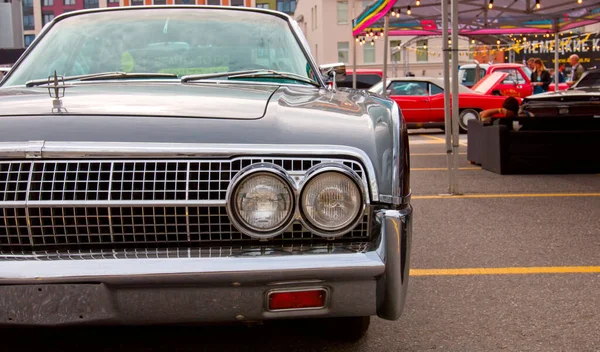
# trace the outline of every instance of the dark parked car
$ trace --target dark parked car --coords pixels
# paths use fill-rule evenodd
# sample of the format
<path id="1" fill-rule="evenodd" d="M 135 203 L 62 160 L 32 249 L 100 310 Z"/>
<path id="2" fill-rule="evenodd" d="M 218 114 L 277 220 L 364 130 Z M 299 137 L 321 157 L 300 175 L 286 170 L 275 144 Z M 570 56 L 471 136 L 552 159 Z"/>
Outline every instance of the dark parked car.
<path id="1" fill-rule="evenodd" d="M 408 135 L 396 102 L 365 92 L 328 87 L 328 80 L 343 79 L 345 66 L 317 67 L 298 23 L 283 13 L 251 8 L 174 5 L 87 10 L 62 14 L 48 24 L 11 70 L 0 86 L 0 245 L 1 298 L 0 325 L 135 324 L 221 322 L 249 323 L 286 318 L 327 318 L 326 326 L 340 330 L 339 336 L 354 338 L 365 333 L 372 315 L 395 321 L 403 311 L 409 277 L 412 217 L 410 201 Z"/>
<path id="2" fill-rule="evenodd" d="M 522 109 L 532 114 L 536 117 L 554 117 L 567 116 L 575 118 L 594 118 L 600 116 L 600 70 L 594 70 L 585 72 L 581 79 L 568 89 L 560 92 L 551 92 L 530 96 L 523 100 Z"/>

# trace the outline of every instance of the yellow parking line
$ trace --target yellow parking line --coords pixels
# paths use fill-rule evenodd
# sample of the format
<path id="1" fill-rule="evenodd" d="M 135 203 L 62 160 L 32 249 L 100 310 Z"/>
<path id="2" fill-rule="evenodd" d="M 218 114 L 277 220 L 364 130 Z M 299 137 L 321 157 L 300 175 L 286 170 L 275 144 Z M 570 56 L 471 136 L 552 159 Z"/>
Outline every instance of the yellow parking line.
<path id="1" fill-rule="evenodd" d="M 414 171 L 446 171 L 449 169 L 447 168 L 437 168 L 432 167 L 428 168 L 412 168 L 409 170 Z M 461 167 L 463 168 L 459 168 L 459 170 L 482 170 L 482 168 L 480 167 Z"/>
<path id="2" fill-rule="evenodd" d="M 515 193 L 513 194 L 476 194 L 454 195 L 435 195 L 413 196 L 410 198 L 415 199 L 454 199 L 477 198 L 514 198 L 537 197 L 600 197 L 600 193 Z"/>
<path id="3" fill-rule="evenodd" d="M 530 274 L 553 274 L 576 273 L 600 273 L 600 266 L 565 266 L 561 267 L 516 267 L 494 268 L 471 268 L 449 269 L 410 269 L 410 276 L 461 276 L 484 275 L 507 275 Z"/>
<path id="4" fill-rule="evenodd" d="M 446 139 L 444 138 L 428 135 L 423 134 L 419 134 L 419 136 L 420 136 L 436 140 L 446 142 Z M 466 146 L 467 146 L 467 144 L 459 141 L 459 145 Z"/>

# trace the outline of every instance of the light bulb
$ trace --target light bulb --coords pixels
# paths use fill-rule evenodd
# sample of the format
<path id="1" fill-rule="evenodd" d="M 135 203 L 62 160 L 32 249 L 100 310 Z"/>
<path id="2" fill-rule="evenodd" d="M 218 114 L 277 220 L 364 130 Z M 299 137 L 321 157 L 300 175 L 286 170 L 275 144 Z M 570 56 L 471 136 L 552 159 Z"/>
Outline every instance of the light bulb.
<path id="1" fill-rule="evenodd" d="M 407 8 L 407 14 L 410 15 L 411 15 L 412 11 L 411 10 L 410 4 Z"/>
<path id="2" fill-rule="evenodd" d="M 420 2 L 421 4 L 420 0 L 416 0 L 416 6 L 420 6 Z M 580 1 L 582 0 L 577 0 Z"/>

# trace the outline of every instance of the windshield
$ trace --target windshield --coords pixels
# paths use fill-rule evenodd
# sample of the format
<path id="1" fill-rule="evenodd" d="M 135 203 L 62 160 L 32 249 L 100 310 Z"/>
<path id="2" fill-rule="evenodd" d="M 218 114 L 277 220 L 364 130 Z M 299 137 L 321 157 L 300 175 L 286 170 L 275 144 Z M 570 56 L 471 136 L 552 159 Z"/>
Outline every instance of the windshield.
<path id="1" fill-rule="evenodd" d="M 371 87 L 368 91 L 371 92 L 378 94 L 382 94 L 383 92 L 383 81 L 380 81 Z"/>
<path id="2" fill-rule="evenodd" d="M 142 9 L 131 11 L 111 11 L 76 15 L 57 22 L 39 42 L 5 82 L 3 86 L 22 85 L 31 80 L 46 79 L 56 71 L 58 75 L 71 76 L 117 71 L 129 73 L 171 73 L 179 76 L 259 69 L 266 69 L 295 74 L 318 81 L 305 54 L 286 20 L 271 14 L 246 11 L 219 9 L 162 9 Z M 251 80 L 286 80 L 278 77 L 252 77 Z"/>
<path id="3" fill-rule="evenodd" d="M 600 88 L 600 72 L 591 72 L 581 78 L 574 86 L 576 88 Z"/>
<path id="4" fill-rule="evenodd" d="M 523 67 L 522 65 L 522 68 L 527 78 L 530 78 L 532 74 L 532 71 L 528 68 L 530 67 L 528 67 L 524 65 Z"/>

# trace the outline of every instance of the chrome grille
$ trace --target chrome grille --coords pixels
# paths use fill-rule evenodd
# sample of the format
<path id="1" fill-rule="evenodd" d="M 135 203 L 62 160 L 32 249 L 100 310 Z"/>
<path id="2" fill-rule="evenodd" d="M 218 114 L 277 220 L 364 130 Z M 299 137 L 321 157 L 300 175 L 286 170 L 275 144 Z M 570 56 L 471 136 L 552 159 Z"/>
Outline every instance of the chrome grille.
<path id="1" fill-rule="evenodd" d="M 311 167 L 325 161 L 340 162 L 354 169 L 367 184 L 361 164 L 351 160 L 332 159 L 272 158 L 236 158 L 228 160 L 47 160 L 0 162 L 0 246 L 63 247 L 70 248 L 90 245 L 99 248 L 121 245 L 127 247 L 143 245 L 179 245 L 249 242 L 255 240 L 240 233 L 230 224 L 225 207 L 226 191 L 230 181 L 241 169 L 253 163 L 268 162 L 281 166 L 293 176 L 300 177 Z M 314 241 L 322 239 L 306 231 L 300 224 L 296 223 L 273 241 L 306 240 Z M 368 235 L 368 213 L 351 233 L 344 236 L 342 240 L 364 240 Z"/>

